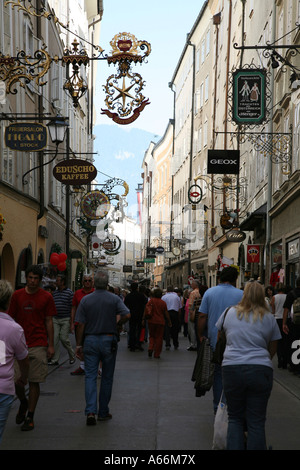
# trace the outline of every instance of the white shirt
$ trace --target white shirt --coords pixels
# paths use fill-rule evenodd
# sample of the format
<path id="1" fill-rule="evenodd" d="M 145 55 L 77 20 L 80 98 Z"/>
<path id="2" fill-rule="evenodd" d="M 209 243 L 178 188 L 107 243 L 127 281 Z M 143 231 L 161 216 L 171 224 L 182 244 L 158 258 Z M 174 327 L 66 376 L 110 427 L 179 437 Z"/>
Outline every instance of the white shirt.
<path id="1" fill-rule="evenodd" d="M 274 304 L 275 310 L 274 315 L 276 319 L 282 319 L 283 317 L 283 306 L 286 299 L 286 294 L 276 294 L 274 297 Z"/>
<path id="2" fill-rule="evenodd" d="M 162 300 L 166 302 L 168 311 L 171 310 L 179 311 L 181 307 L 182 307 L 180 298 L 177 294 L 176 292 L 167 292 L 163 297 L 162 295 Z"/>

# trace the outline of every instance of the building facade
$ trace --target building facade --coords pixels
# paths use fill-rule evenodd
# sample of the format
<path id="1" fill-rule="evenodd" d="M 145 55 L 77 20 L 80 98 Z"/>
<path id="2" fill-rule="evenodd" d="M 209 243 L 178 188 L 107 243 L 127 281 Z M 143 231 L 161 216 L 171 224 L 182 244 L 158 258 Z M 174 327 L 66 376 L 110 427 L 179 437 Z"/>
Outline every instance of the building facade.
<path id="1" fill-rule="evenodd" d="M 4 59 L 1 63 L 1 84 L 4 91 L 0 105 L 1 126 L 0 155 L 1 172 L 0 189 L 0 202 L 1 212 L 6 222 L 3 226 L 1 245 L 1 277 L 10 281 L 15 288 L 23 286 L 25 282 L 24 272 L 30 264 L 49 265 L 50 256 L 53 251 L 68 252 L 68 273 L 70 286 L 74 287 L 76 272 L 86 258 L 86 241 L 76 220 L 80 213 L 80 196 L 77 189 L 67 187 L 53 177 L 53 168 L 58 162 L 68 158 L 82 158 L 92 161 L 93 138 L 92 131 L 91 85 L 76 109 L 70 96 L 63 88 L 67 71 L 61 60 L 55 60 L 55 57 L 62 58 L 65 48 L 70 47 L 75 38 L 79 36 L 82 44 L 93 35 L 96 43 L 99 38 L 102 2 L 85 1 L 61 2 L 51 1 L 42 3 L 38 0 L 26 10 L 14 8 L 10 3 L 1 2 L 0 11 L 0 50 L 3 57 L 16 58 L 18 51 L 24 51 L 24 55 L 33 57 L 38 50 L 46 51 L 50 66 L 45 74 L 40 76 L 39 81 L 31 79 L 15 82 L 9 90 L 8 84 L 15 71 L 11 70 L 8 75 L 4 75 L 5 66 Z M 51 141 L 49 135 L 45 146 L 38 151 L 25 151 L 15 150 L 7 146 L 4 138 L 6 128 L 12 123 L 40 123 L 44 125 L 58 115 L 62 116 L 69 124 L 64 142 L 57 147 Z M 42 15 L 32 15 L 32 8 L 40 12 L 42 7 L 51 15 L 49 20 Z M 65 29 L 54 20 L 56 16 L 60 23 L 69 27 Z M 89 69 L 85 77 L 92 83 L 94 77 L 88 77 Z"/>
<path id="2" fill-rule="evenodd" d="M 283 282 L 293 287 L 299 274 L 299 250 L 300 222 L 297 209 L 299 202 L 299 56 L 299 19 L 300 1 L 265 0 L 261 6 L 252 0 L 206 0 L 187 38 L 170 84 L 174 97 L 174 144 L 171 162 L 172 203 L 171 224 L 173 231 L 170 250 L 175 249 L 176 256 L 168 261 L 167 276 L 185 286 L 192 277 L 197 277 L 209 286 L 216 285 L 221 267 L 232 264 L 239 267 L 239 286 L 251 278 L 259 278 L 268 286 L 272 270 L 280 265 Z M 265 114 L 261 120 L 239 119 L 235 116 L 235 103 L 241 103 L 235 95 L 237 76 L 253 71 L 266 78 L 263 103 Z M 216 155 L 216 150 L 226 155 L 239 155 L 238 171 L 210 170 L 209 155 Z M 153 201 L 148 192 L 145 200 L 147 211 Z M 256 90 L 249 101 L 257 101 L 259 94 Z"/>

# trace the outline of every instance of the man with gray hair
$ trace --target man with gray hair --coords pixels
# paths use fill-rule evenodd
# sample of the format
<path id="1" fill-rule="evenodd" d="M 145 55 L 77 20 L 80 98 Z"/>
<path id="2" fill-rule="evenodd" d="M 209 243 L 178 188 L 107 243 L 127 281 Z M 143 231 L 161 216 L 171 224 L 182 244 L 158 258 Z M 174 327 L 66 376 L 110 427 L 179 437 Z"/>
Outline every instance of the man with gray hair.
<path id="1" fill-rule="evenodd" d="M 93 275 L 88 273 L 84 273 L 82 281 L 82 288 L 75 291 L 72 302 L 71 321 L 71 332 L 75 332 L 75 338 L 76 334 L 77 325 L 75 319 L 76 311 L 80 302 L 82 298 L 91 293 L 94 292 Z M 78 368 L 71 373 L 72 376 L 83 375 L 85 374 L 84 366 L 84 362 L 82 359 Z"/>
<path id="2" fill-rule="evenodd" d="M 111 396 L 118 344 L 118 331 L 117 324 L 121 317 L 128 316 L 130 312 L 119 297 L 107 290 L 108 282 L 108 276 L 106 272 L 102 271 L 97 271 L 94 277 L 94 285 L 96 290 L 82 299 L 76 312 L 75 321 L 78 322 L 76 340 L 76 356 L 85 361 L 85 394 L 86 404 L 85 413 L 87 417 L 86 425 L 92 425 L 96 424 L 96 414 L 99 421 L 105 421 L 113 417 L 109 412 L 109 404 Z M 98 367 L 101 360 L 102 362 L 102 373 L 99 397 L 99 405 L 97 408 L 97 385 Z"/>

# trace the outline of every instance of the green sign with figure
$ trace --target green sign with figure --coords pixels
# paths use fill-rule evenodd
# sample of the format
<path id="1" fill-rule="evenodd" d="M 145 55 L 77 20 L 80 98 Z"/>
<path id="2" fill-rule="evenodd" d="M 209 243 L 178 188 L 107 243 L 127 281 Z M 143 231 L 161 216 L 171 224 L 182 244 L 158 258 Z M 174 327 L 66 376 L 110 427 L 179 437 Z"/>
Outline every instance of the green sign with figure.
<path id="1" fill-rule="evenodd" d="M 239 124 L 254 124 L 252 125 L 260 124 L 265 121 L 266 117 L 266 71 L 263 69 L 240 69 L 233 73 L 233 92 L 232 115 L 233 121 Z"/>

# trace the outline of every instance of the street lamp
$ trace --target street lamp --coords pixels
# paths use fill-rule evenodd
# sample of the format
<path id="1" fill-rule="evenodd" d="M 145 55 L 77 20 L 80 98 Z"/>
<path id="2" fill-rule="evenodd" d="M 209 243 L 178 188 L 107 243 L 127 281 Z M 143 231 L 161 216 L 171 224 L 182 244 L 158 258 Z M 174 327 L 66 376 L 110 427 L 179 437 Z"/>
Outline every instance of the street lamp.
<path id="1" fill-rule="evenodd" d="M 56 158 L 58 154 L 58 145 L 64 141 L 66 132 L 69 126 L 69 124 L 66 119 L 60 116 L 56 116 L 56 118 L 52 119 L 47 125 L 50 136 L 53 143 L 56 144 L 56 148 L 54 156 L 49 161 L 45 163 L 43 162 L 39 165 L 31 169 L 24 173 L 22 177 L 22 181 L 23 185 L 29 183 L 24 179 L 28 174 L 35 170 L 43 167 L 52 163 Z"/>
<path id="2" fill-rule="evenodd" d="M 61 116 L 57 116 L 56 118 L 50 121 L 47 125 L 51 140 L 57 146 L 64 141 L 66 131 L 69 126 L 68 122 L 62 117 Z"/>

